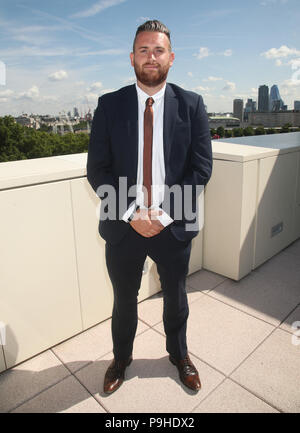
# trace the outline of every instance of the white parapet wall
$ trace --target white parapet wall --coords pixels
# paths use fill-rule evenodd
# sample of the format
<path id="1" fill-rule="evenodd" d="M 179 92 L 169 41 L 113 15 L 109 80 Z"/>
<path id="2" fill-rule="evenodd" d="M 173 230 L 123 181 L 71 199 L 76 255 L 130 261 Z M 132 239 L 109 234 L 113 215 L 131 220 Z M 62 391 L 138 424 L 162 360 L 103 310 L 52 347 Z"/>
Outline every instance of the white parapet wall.
<path id="1" fill-rule="evenodd" d="M 86 179 L 86 163 L 87 153 L 4 163 L 0 163 L 0 206 L 1 214 L 0 237 L 1 241 L 0 258 L 0 371 L 13 366 L 28 358 L 73 336 L 94 325 L 111 317 L 113 302 L 113 293 L 105 263 L 105 241 L 98 235 L 99 200 Z M 161 290 L 155 264 L 148 257 L 139 294 L 139 302 Z M 193 241 L 190 272 L 194 272 L 202 268 L 202 232 Z"/>
<path id="2" fill-rule="evenodd" d="M 113 294 L 105 263 L 105 243 L 98 234 L 99 199 L 86 180 L 86 153 L 4 163 L 0 163 L 0 240 L 0 371 L 7 369 L 111 317 Z M 204 202 L 205 226 L 193 241 L 190 265 L 190 274 L 203 268 L 236 280 L 240 279 L 300 236 L 300 132 L 273 136 L 245 138 L 213 141 L 214 164 L 212 177 L 205 190 Z M 148 257 L 139 294 L 139 302 L 161 290 L 155 264 Z M 203 212 L 203 193 L 200 198 L 200 212 Z"/>
<path id="3" fill-rule="evenodd" d="M 205 200 L 205 220 L 203 254 L 203 268 L 210 270 L 236 280 L 240 279 L 300 237 L 300 132 L 294 133 L 234 138 L 213 141 L 214 164 L 212 177 L 206 189 Z"/>

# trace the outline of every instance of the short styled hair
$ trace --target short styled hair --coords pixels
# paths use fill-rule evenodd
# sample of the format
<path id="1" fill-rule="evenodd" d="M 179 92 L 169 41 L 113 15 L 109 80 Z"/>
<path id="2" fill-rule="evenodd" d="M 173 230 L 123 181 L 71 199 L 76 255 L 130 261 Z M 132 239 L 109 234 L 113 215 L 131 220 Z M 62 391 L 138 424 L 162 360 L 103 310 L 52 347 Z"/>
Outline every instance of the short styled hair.
<path id="1" fill-rule="evenodd" d="M 142 32 L 158 32 L 163 33 L 168 37 L 170 46 L 170 52 L 171 50 L 171 45 L 170 30 L 161 22 L 157 20 L 149 20 L 139 26 L 136 32 L 133 44 L 133 52 L 135 48 L 135 44 L 138 34 Z"/>

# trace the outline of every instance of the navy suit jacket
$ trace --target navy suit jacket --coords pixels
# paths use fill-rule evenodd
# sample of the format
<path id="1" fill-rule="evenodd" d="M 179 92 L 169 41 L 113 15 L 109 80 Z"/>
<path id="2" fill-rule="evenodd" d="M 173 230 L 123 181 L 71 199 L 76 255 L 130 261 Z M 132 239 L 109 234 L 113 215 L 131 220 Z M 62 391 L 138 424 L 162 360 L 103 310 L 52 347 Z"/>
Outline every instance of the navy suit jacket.
<path id="1" fill-rule="evenodd" d="M 129 188 L 136 184 L 137 178 L 138 150 L 138 99 L 135 85 L 131 85 L 114 92 L 103 95 L 99 99 L 97 108 L 94 115 L 88 152 L 87 169 L 87 179 L 102 200 L 102 210 L 106 198 L 100 188 L 107 184 L 115 189 L 117 200 L 116 219 L 100 219 L 99 226 L 100 235 L 109 243 L 116 244 L 124 237 L 129 227 L 129 223 L 122 221 L 122 216 L 134 198 L 127 195 Z M 193 213 L 197 210 L 197 185 L 206 185 L 210 178 L 212 169 L 212 154 L 210 133 L 207 116 L 201 96 L 193 92 L 187 91 L 173 84 L 167 84 L 164 99 L 164 127 L 163 136 L 165 172 L 165 185 L 171 187 L 178 184 L 182 194 L 182 205 L 187 202 Z M 183 241 L 192 239 L 198 232 L 197 228 L 191 231 L 186 229 L 187 223 L 194 223 L 195 219 L 187 220 L 183 210 L 180 217 L 175 211 L 176 205 L 173 194 L 167 195 L 161 206 L 174 220 L 170 227 L 172 232 L 177 239 Z M 126 193 L 118 187 L 120 177 L 126 178 L 127 184 Z M 125 204 L 125 208 L 119 209 L 119 194 Z M 190 185 L 189 197 L 185 197 L 185 185 Z"/>

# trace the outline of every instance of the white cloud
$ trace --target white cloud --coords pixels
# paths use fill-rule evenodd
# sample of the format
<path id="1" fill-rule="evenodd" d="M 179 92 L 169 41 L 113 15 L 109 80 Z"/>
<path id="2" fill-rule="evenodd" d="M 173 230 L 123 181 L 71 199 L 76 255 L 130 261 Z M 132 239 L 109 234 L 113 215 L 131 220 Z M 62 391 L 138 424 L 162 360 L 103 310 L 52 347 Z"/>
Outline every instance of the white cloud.
<path id="1" fill-rule="evenodd" d="M 51 81 L 60 81 L 65 79 L 68 78 L 68 75 L 66 71 L 62 70 L 55 72 L 49 75 L 48 78 Z"/>
<path id="2" fill-rule="evenodd" d="M 128 0 L 100 0 L 92 5 L 91 7 L 85 10 L 76 13 L 70 16 L 72 17 L 69 18 L 83 18 L 93 16 L 99 13 L 108 8 L 115 6 L 124 2 Z"/>
<path id="3" fill-rule="evenodd" d="M 293 75 L 291 79 L 286 80 L 280 85 L 285 88 L 292 88 L 300 86 L 300 70 L 298 71 L 296 71 L 294 75 Z"/>
<path id="4" fill-rule="evenodd" d="M 288 62 L 288 65 L 291 65 L 291 68 L 294 70 L 300 68 L 300 58 L 296 58 L 298 59 L 293 59 Z"/>
<path id="5" fill-rule="evenodd" d="M 289 1 L 287 0 L 264 0 L 260 2 L 261 6 L 266 6 L 278 4 L 282 4 L 282 5 L 287 3 Z"/>
<path id="6" fill-rule="evenodd" d="M 17 97 L 17 99 L 25 99 L 34 100 L 38 98 L 40 93 L 39 94 L 39 89 L 38 87 L 34 85 L 28 91 L 20 93 Z"/>
<path id="7" fill-rule="evenodd" d="M 91 92 L 90 92 L 86 94 L 83 99 L 84 99 L 84 102 L 88 101 L 89 103 L 91 102 L 95 103 L 98 99 L 99 98 L 99 94 Z"/>
<path id="8" fill-rule="evenodd" d="M 0 98 L 9 96 L 13 95 L 14 92 L 12 90 L 8 89 L 7 90 L 1 91 L 0 92 Z"/>
<path id="9" fill-rule="evenodd" d="M 203 58 L 207 57 L 212 54 L 209 49 L 210 48 L 204 47 L 200 47 L 199 52 L 198 54 L 194 54 L 194 56 L 196 56 L 199 60 Z"/>
<path id="10" fill-rule="evenodd" d="M 220 54 L 223 55 L 227 57 L 232 56 L 233 52 L 232 49 L 227 49 L 222 53 Z"/>
<path id="11" fill-rule="evenodd" d="M 127 85 L 134 84 L 136 81 L 136 76 L 130 76 L 132 77 L 125 78 L 123 81 L 124 84 Z"/>
<path id="12" fill-rule="evenodd" d="M 95 82 L 87 89 L 88 91 L 93 93 L 93 92 L 97 91 L 102 88 L 103 84 L 102 86 L 102 82 L 98 81 L 100 82 Z"/>
<path id="13" fill-rule="evenodd" d="M 114 92 L 116 89 L 112 88 L 107 88 L 105 89 L 104 89 L 101 91 L 101 95 L 108 93 Z"/>
<path id="14" fill-rule="evenodd" d="M 220 77 L 209 76 L 207 79 L 203 79 L 204 82 L 209 82 L 207 81 L 211 82 L 212 80 L 212 82 L 217 81 L 221 81 L 224 79 Z"/>
<path id="15" fill-rule="evenodd" d="M 234 82 L 227 81 L 225 87 L 221 90 L 226 91 L 234 91 L 236 88 L 236 86 Z"/>
<path id="16" fill-rule="evenodd" d="M 193 90 L 198 92 L 199 91 L 203 92 L 207 92 L 211 89 L 208 87 L 196 86 L 198 87 L 193 88 Z"/>
<path id="17" fill-rule="evenodd" d="M 290 48 L 285 45 L 283 45 L 279 48 L 272 48 L 265 52 L 264 52 L 260 54 L 268 59 L 275 59 L 289 56 L 296 55 L 300 55 L 300 51 L 294 48 Z"/>
<path id="18" fill-rule="evenodd" d="M 149 18 L 151 17 L 144 17 L 143 16 L 139 17 L 136 21 L 137 23 L 141 23 L 141 24 L 151 19 Z"/>

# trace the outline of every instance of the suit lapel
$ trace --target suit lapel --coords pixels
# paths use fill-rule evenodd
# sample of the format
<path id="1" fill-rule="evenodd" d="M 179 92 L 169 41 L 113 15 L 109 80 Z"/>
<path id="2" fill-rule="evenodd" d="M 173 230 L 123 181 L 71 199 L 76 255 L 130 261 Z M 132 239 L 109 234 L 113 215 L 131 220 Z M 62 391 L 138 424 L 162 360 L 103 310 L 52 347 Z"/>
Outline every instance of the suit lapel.
<path id="1" fill-rule="evenodd" d="M 167 184 L 167 179 L 169 164 L 168 165 L 170 155 L 171 145 L 173 140 L 174 130 L 175 125 L 178 111 L 178 101 L 174 92 L 171 86 L 168 83 L 166 86 L 164 101 L 164 128 L 163 132 L 164 148 L 164 155 L 166 175 L 166 182 Z"/>

